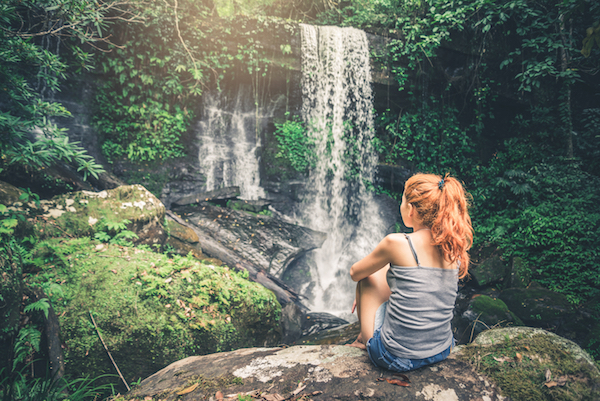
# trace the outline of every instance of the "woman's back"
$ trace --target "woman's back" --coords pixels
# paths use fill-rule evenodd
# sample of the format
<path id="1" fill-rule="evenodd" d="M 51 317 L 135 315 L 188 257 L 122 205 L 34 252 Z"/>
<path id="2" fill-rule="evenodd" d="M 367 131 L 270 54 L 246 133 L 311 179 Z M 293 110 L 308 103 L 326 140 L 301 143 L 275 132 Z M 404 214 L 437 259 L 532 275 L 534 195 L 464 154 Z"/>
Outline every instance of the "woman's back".
<path id="1" fill-rule="evenodd" d="M 454 268 L 445 268 L 428 265 L 449 266 L 450 264 L 438 258 L 439 253 L 435 248 L 427 247 L 430 242 L 425 238 L 429 235 L 418 235 L 423 246 L 417 246 L 411 238 L 417 235 L 405 236 L 406 243 L 411 251 L 407 253 L 415 259 L 412 266 L 399 266 L 392 263 L 387 272 L 387 281 L 391 291 L 381 332 L 381 337 L 386 349 L 399 357 L 413 359 L 421 359 L 438 353 L 449 347 L 452 342 L 451 323 L 455 301 L 458 289 L 458 270 Z M 429 250 L 433 254 L 427 255 L 424 250 Z M 422 260 L 428 261 L 427 266 Z"/>
<path id="2" fill-rule="evenodd" d="M 423 266 L 445 269 L 456 269 L 456 263 L 452 263 L 448 261 L 444 260 L 443 256 L 438 247 L 432 244 L 432 239 L 430 229 L 422 229 L 407 236 L 401 233 L 388 235 L 389 239 L 393 244 L 390 245 L 394 250 L 391 256 L 391 263 L 398 266 L 415 266 L 419 264 Z M 415 254 L 418 255 L 415 259 Z"/>

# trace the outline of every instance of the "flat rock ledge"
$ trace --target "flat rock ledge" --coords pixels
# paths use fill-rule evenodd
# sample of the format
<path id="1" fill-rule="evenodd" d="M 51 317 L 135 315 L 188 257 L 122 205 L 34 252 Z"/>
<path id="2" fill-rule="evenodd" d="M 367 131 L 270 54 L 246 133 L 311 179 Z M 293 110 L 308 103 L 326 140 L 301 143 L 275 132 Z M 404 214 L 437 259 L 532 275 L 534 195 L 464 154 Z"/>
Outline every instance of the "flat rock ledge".
<path id="1" fill-rule="evenodd" d="M 505 399 L 490 381 L 474 372 L 469 364 L 457 358 L 454 352 L 448 359 L 433 366 L 422 368 L 405 374 L 410 382 L 406 387 L 406 378 L 395 376 L 390 372 L 377 368 L 371 364 L 365 351 L 356 348 L 340 345 L 302 345 L 285 348 L 253 348 L 202 356 L 189 357 L 170 365 L 141 382 L 140 386 L 126 395 L 129 400 L 226 400 L 251 399 L 271 401 L 294 400 L 390 400 L 394 399 L 439 401 L 470 400 L 492 401 Z M 386 379 L 403 381 L 402 385 L 390 384 Z"/>

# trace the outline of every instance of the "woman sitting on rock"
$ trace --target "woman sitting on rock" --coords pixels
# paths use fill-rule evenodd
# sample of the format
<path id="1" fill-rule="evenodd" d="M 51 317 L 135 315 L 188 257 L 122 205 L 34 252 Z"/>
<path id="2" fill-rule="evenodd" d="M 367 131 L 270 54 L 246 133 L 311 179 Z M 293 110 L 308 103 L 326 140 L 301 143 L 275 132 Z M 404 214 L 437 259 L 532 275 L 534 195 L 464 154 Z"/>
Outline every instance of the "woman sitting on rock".
<path id="1" fill-rule="evenodd" d="M 451 323 L 458 286 L 458 279 L 467 276 L 469 262 L 468 249 L 472 246 L 473 232 L 468 211 L 467 195 L 461 183 L 448 175 L 444 177 L 430 174 L 416 174 L 406 182 L 400 210 L 404 225 L 414 228 L 412 234 L 397 233 L 386 236 L 370 254 L 352 266 L 350 272 L 352 279 L 357 282 L 356 297 L 352 310 L 357 310 L 361 331 L 353 346 L 367 350 L 371 360 L 375 365 L 392 371 L 403 372 L 438 362 L 446 358 L 454 345 Z"/>

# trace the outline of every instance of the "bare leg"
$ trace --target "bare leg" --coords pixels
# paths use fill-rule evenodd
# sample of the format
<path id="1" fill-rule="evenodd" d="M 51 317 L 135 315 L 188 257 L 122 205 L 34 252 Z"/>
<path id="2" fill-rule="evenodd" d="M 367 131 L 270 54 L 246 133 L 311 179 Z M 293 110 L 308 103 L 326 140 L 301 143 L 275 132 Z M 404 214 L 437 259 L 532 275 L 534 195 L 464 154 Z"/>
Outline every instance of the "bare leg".
<path id="1" fill-rule="evenodd" d="M 369 339 L 373 336 L 375 317 L 376 312 L 380 305 L 388 300 L 391 292 L 386 279 L 386 274 L 389 267 L 386 267 L 358 282 L 356 292 L 356 310 L 360 325 L 361 331 L 356 340 L 350 345 L 358 348 L 365 349 L 365 345 Z"/>

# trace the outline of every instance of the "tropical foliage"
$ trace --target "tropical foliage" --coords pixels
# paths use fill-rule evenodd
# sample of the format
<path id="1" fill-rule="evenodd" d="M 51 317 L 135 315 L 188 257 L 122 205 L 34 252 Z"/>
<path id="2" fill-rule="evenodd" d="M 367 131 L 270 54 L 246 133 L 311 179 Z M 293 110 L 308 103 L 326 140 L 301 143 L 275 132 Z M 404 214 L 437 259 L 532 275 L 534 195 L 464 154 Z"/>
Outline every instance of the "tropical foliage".
<path id="1" fill-rule="evenodd" d="M 135 20 L 136 15 L 123 9 L 123 2 L 109 0 L 97 2 L 52 0 L 48 1 L 27 1 L 7 0 L 0 3 L 0 51 L 1 57 L 0 80 L 0 101 L 4 106 L 0 114 L 0 130 L 3 136 L 0 145 L 1 164 L 7 165 L 16 163 L 33 170 L 60 162 L 70 163 L 86 177 L 90 174 L 96 176 L 104 169 L 76 142 L 70 141 L 64 129 L 59 129 L 53 121 L 57 118 L 70 116 L 70 112 L 59 103 L 53 101 L 53 93 L 60 91 L 60 85 L 67 77 L 92 67 L 91 53 L 81 43 L 88 43 L 96 47 L 108 40 L 107 30 L 112 20 Z"/>
<path id="2" fill-rule="evenodd" d="M 464 180 L 473 197 L 476 247 L 499 247 L 506 258 L 518 256 L 524 260 L 534 279 L 547 287 L 565 294 L 576 305 L 600 295 L 600 189 L 600 109 L 597 101 L 600 90 L 600 3 L 589 0 L 460 0 L 350 0 L 342 2 L 323 0 L 217 0 L 178 0 L 137 4 L 118 1 L 4 0 L 0 5 L 0 101 L 3 107 L 0 113 L 0 164 L 20 164 L 31 171 L 60 162 L 68 163 L 85 176 L 99 174 L 103 168 L 54 124 L 55 119 L 69 116 L 69 111 L 51 98 L 66 79 L 95 67 L 103 83 L 97 92 L 94 124 L 101 135 L 102 150 L 109 161 L 126 159 L 135 162 L 163 161 L 187 155 L 183 141 L 200 110 L 195 106 L 206 92 L 244 84 L 251 88 L 257 117 L 268 93 L 273 62 L 291 52 L 298 22 L 358 27 L 387 38 L 385 47 L 372 56 L 393 81 L 388 107 L 378 111 L 375 144 L 383 163 L 407 166 L 413 171 L 451 172 Z M 311 167 L 311 143 L 306 140 L 306 126 L 289 115 L 266 134 L 271 176 L 292 178 L 306 173 Z M 17 281 L 30 244 L 12 239 L 19 216 L 0 204 L 0 260 L 6 273 Z M 35 349 L 34 331 L 20 333 L 17 323 L 2 329 Z M 113 244 L 127 245 L 127 232 L 115 239 L 108 226 L 96 238 Z M 268 47 L 276 40 L 280 48 Z M 102 52 L 93 59 L 94 48 Z"/>

